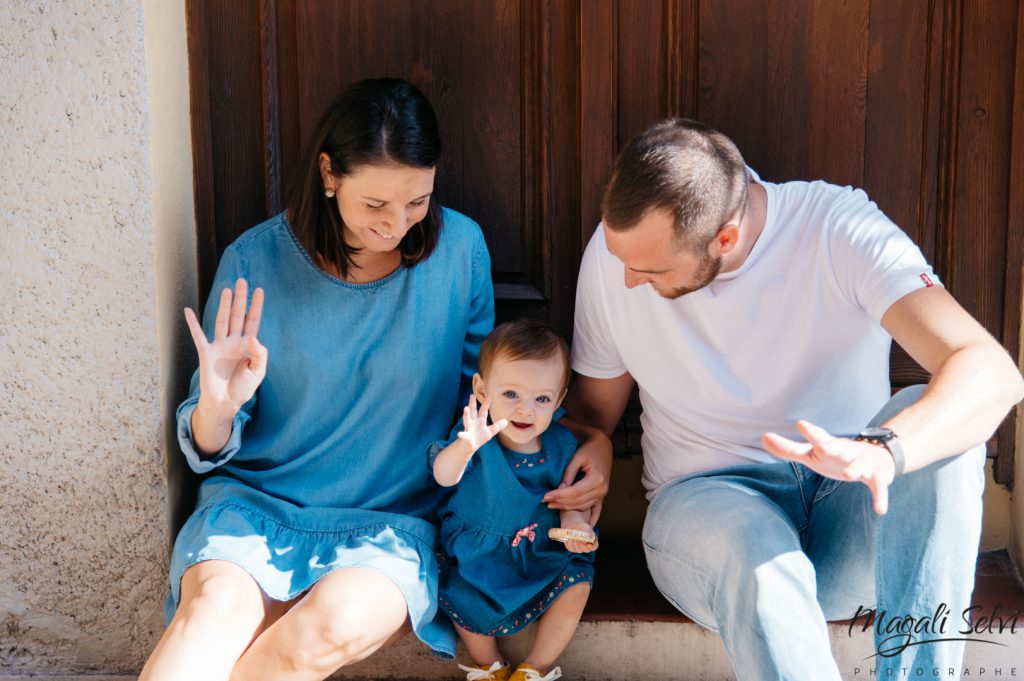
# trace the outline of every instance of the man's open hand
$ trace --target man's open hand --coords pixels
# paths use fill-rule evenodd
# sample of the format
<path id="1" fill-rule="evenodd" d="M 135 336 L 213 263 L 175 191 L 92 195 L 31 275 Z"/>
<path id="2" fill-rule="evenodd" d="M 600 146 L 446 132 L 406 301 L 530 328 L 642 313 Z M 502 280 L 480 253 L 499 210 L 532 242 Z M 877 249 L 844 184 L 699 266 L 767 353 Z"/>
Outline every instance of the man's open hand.
<path id="1" fill-rule="evenodd" d="M 796 424 L 797 429 L 807 442 L 797 442 L 771 432 L 763 434 L 760 441 L 765 450 L 780 458 L 800 463 L 823 476 L 842 481 L 861 482 L 871 490 L 874 509 L 877 514 L 884 515 L 888 507 L 888 489 L 895 476 L 895 464 L 890 454 L 884 447 L 866 442 L 833 436 L 823 429 L 809 422 L 800 420 Z"/>

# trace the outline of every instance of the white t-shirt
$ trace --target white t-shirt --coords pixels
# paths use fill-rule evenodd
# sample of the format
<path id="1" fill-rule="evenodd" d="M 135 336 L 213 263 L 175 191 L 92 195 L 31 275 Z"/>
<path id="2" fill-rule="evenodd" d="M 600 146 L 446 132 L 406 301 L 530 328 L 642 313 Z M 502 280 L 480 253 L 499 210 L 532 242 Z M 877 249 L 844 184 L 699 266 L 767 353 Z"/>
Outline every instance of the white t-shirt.
<path id="1" fill-rule="evenodd" d="M 940 283 L 917 246 L 860 190 L 817 182 L 761 183 L 767 191 L 767 224 L 740 269 L 719 275 L 709 286 L 674 300 L 662 298 L 648 285 L 626 289 L 623 264 L 607 250 L 602 226 L 598 227 L 584 254 L 578 283 L 572 361 L 574 371 L 595 378 L 615 378 L 628 371 L 638 382 L 643 412 L 644 485 L 651 500 L 663 485 L 683 475 L 734 464 L 778 461 L 759 446 L 760 435 L 769 430 L 799 440 L 794 421 L 804 418 L 836 434 L 857 434 L 886 402 L 890 393 L 888 363 L 891 338 L 879 323 L 890 305 L 914 290 Z"/>

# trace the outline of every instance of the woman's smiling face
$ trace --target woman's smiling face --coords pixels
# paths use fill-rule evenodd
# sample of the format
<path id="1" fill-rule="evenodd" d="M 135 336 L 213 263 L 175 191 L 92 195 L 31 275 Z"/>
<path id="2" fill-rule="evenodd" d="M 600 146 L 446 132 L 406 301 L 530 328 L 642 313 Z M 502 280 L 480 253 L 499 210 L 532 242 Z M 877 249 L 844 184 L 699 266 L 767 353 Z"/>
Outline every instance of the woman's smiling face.
<path id="1" fill-rule="evenodd" d="M 321 154 L 321 167 L 325 188 L 334 188 L 336 199 L 345 230 L 345 243 L 351 247 L 382 253 L 395 250 L 408 231 L 426 216 L 434 186 L 435 168 L 422 168 L 394 163 L 357 166 L 352 172 L 339 178 L 330 174 L 330 164 L 326 154 Z"/>

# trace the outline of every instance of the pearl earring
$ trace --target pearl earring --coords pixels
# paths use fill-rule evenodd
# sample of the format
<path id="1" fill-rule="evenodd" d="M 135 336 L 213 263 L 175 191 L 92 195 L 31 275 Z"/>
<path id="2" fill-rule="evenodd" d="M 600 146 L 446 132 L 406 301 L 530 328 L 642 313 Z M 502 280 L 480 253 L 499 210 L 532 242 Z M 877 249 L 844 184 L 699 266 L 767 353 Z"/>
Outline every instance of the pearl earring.
<path id="1" fill-rule="evenodd" d="M 335 196 L 335 190 L 331 189 L 325 189 L 324 193 L 325 197 L 330 198 L 328 199 L 336 197 Z"/>

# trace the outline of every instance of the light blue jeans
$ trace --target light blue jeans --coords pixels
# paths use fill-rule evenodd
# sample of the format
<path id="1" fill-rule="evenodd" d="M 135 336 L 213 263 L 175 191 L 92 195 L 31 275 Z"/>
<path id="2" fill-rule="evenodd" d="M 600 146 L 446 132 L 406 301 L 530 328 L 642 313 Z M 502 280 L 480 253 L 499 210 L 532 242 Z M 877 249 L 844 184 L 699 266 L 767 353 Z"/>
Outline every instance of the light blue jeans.
<path id="1" fill-rule="evenodd" d="M 801 465 L 787 463 L 732 466 L 681 478 L 662 490 L 649 509 L 642 536 L 649 568 L 661 593 L 688 617 L 720 634 L 739 680 L 831 681 L 842 678 L 832 655 L 825 621 L 852 619 L 861 606 L 887 612 L 887 618 L 932 617 L 943 603 L 950 614 L 945 637 L 960 637 L 961 613 L 969 607 L 981 525 L 985 451 L 982 445 L 896 479 L 890 489 L 889 513 L 876 517 L 866 485 L 826 479 Z M 944 678 L 952 668 L 959 679 L 964 642 L 943 642 L 912 646 L 891 657 L 878 656 L 863 662 L 877 669 L 877 679 L 913 677 L 919 667 L 927 677 L 937 668 Z M 923 385 L 898 392 L 871 423 L 879 425 L 919 398 Z M 891 634 L 875 634 L 876 646 Z M 916 639 L 942 637 L 923 634 Z"/>

